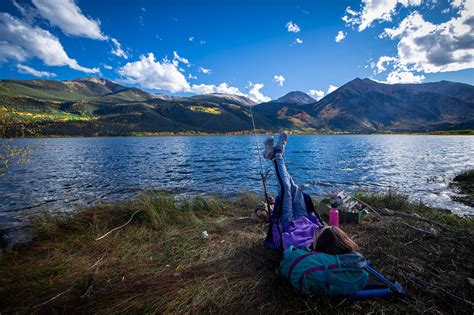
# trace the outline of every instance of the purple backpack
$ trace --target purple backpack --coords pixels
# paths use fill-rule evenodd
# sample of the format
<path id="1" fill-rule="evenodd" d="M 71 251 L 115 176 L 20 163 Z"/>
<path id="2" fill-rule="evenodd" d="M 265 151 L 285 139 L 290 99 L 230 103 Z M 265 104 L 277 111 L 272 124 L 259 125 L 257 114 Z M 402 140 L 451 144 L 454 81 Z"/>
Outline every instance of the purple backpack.
<path id="1" fill-rule="evenodd" d="M 305 249 L 310 247 L 313 241 L 315 232 L 325 224 L 315 210 L 311 197 L 307 194 L 303 193 L 306 208 L 308 213 L 306 217 L 304 216 L 294 220 L 285 230 L 281 223 L 280 199 L 278 195 L 275 200 L 275 206 L 271 214 L 269 227 L 264 244 L 267 247 L 283 251 L 291 246 L 302 249 Z"/>

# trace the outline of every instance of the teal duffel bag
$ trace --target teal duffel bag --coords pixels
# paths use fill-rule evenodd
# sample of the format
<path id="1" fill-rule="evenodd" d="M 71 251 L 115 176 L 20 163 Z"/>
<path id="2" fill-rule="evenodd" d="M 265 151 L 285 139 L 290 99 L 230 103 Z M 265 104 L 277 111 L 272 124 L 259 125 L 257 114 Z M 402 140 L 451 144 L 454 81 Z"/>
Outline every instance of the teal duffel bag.
<path id="1" fill-rule="evenodd" d="M 299 292 L 306 295 L 323 295 L 340 296 L 353 294 L 358 292 L 364 288 L 368 280 L 368 273 L 364 268 L 367 264 L 366 260 L 361 254 L 354 252 L 342 255 L 333 255 L 317 252 L 310 252 L 293 247 L 289 247 L 284 253 L 284 257 L 280 264 L 280 269 L 284 277 L 286 277 Z"/>

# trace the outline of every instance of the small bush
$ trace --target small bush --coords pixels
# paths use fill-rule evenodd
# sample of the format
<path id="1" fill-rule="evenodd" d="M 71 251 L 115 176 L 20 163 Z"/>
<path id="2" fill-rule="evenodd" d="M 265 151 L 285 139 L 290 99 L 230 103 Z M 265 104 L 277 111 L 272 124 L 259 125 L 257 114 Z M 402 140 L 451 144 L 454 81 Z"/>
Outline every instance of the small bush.
<path id="1" fill-rule="evenodd" d="M 470 169 L 460 173 L 453 178 L 453 181 L 460 182 L 467 182 L 474 183 L 474 169 Z"/>

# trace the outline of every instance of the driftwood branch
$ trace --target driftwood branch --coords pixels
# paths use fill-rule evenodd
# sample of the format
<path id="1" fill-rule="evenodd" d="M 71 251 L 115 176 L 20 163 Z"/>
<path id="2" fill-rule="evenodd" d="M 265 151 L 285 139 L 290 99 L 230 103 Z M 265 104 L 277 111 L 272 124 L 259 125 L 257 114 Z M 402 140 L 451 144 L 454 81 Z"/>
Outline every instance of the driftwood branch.
<path id="1" fill-rule="evenodd" d="M 472 306 L 474 306 L 474 303 L 458 296 L 453 294 L 446 290 L 436 285 L 417 277 L 413 276 L 411 276 L 411 278 L 417 281 L 431 286 L 458 300 L 466 303 Z"/>
<path id="2" fill-rule="evenodd" d="M 410 228 L 420 232 L 423 233 L 431 235 L 436 236 L 439 234 L 437 230 L 435 230 L 436 232 L 427 231 L 411 225 L 405 222 L 402 223 L 402 224 Z"/>
<path id="3" fill-rule="evenodd" d="M 424 217 L 414 212 L 409 213 L 405 212 L 397 211 L 385 208 L 381 211 L 386 215 L 395 215 L 405 217 L 412 218 L 429 223 L 435 225 L 436 225 L 445 229 L 448 229 L 448 226 L 444 224 L 435 221 Z"/>
<path id="4" fill-rule="evenodd" d="M 355 197 L 353 197 L 353 198 L 367 207 L 373 212 L 376 213 L 381 219 L 382 215 L 381 214 L 368 204 L 359 199 Z"/>
<path id="5" fill-rule="evenodd" d="M 124 227 L 129 224 L 132 220 L 136 213 L 140 212 L 142 210 L 138 210 L 133 213 L 128 221 L 124 224 L 113 229 L 101 236 L 97 238 L 96 237 L 96 242 L 97 241 L 104 238 L 111 233 L 119 229 Z"/>
<path id="6" fill-rule="evenodd" d="M 422 216 L 417 213 L 413 212 L 409 213 L 410 212 L 403 212 L 384 208 L 378 210 L 383 213 L 385 215 L 394 215 L 413 218 L 435 225 L 436 225 L 445 229 L 448 229 L 448 226 L 444 224 L 435 221 Z M 371 206 L 370 205 L 355 197 L 354 198 L 354 199 L 360 202 L 364 205 L 366 206 L 380 217 L 382 217 L 382 215 Z"/>
<path id="7" fill-rule="evenodd" d="M 99 266 L 99 265 L 103 259 L 106 255 L 105 253 L 104 255 L 99 258 L 89 269 L 93 269 L 94 267 Z"/>
<path id="8" fill-rule="evenodd" d="M 39 308 L 51 302 L 68 292 L 73 288 L 71 287 L 65 291 L 62 292 L 51 298 L 44 302 L 33 307 L 33 309 Z"/>

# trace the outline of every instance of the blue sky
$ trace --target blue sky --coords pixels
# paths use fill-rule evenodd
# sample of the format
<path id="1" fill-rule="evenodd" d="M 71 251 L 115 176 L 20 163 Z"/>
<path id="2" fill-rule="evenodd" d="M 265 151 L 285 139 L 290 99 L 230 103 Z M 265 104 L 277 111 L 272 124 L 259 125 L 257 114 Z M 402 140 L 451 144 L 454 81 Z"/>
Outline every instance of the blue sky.
<path id="1" fill-rule="evenodd" d="M 19 1 L 3 0 L 0 4 L 0 78 L 31 79 L 35 78 L 64 79 L 93 76 L 102 77 L 155 92 L 180 95 L 220 92 L 247 95 L 258 102 L 281 96 L 289 91 L 300 90 L 318 98 L 356 77 L 366 77 L 389 83 L 414 83 L 445 80 L 474 84 L 473 0 L 373 0 L 351 1 L 178 1 L 110 1 L 38 0 Z"/>

